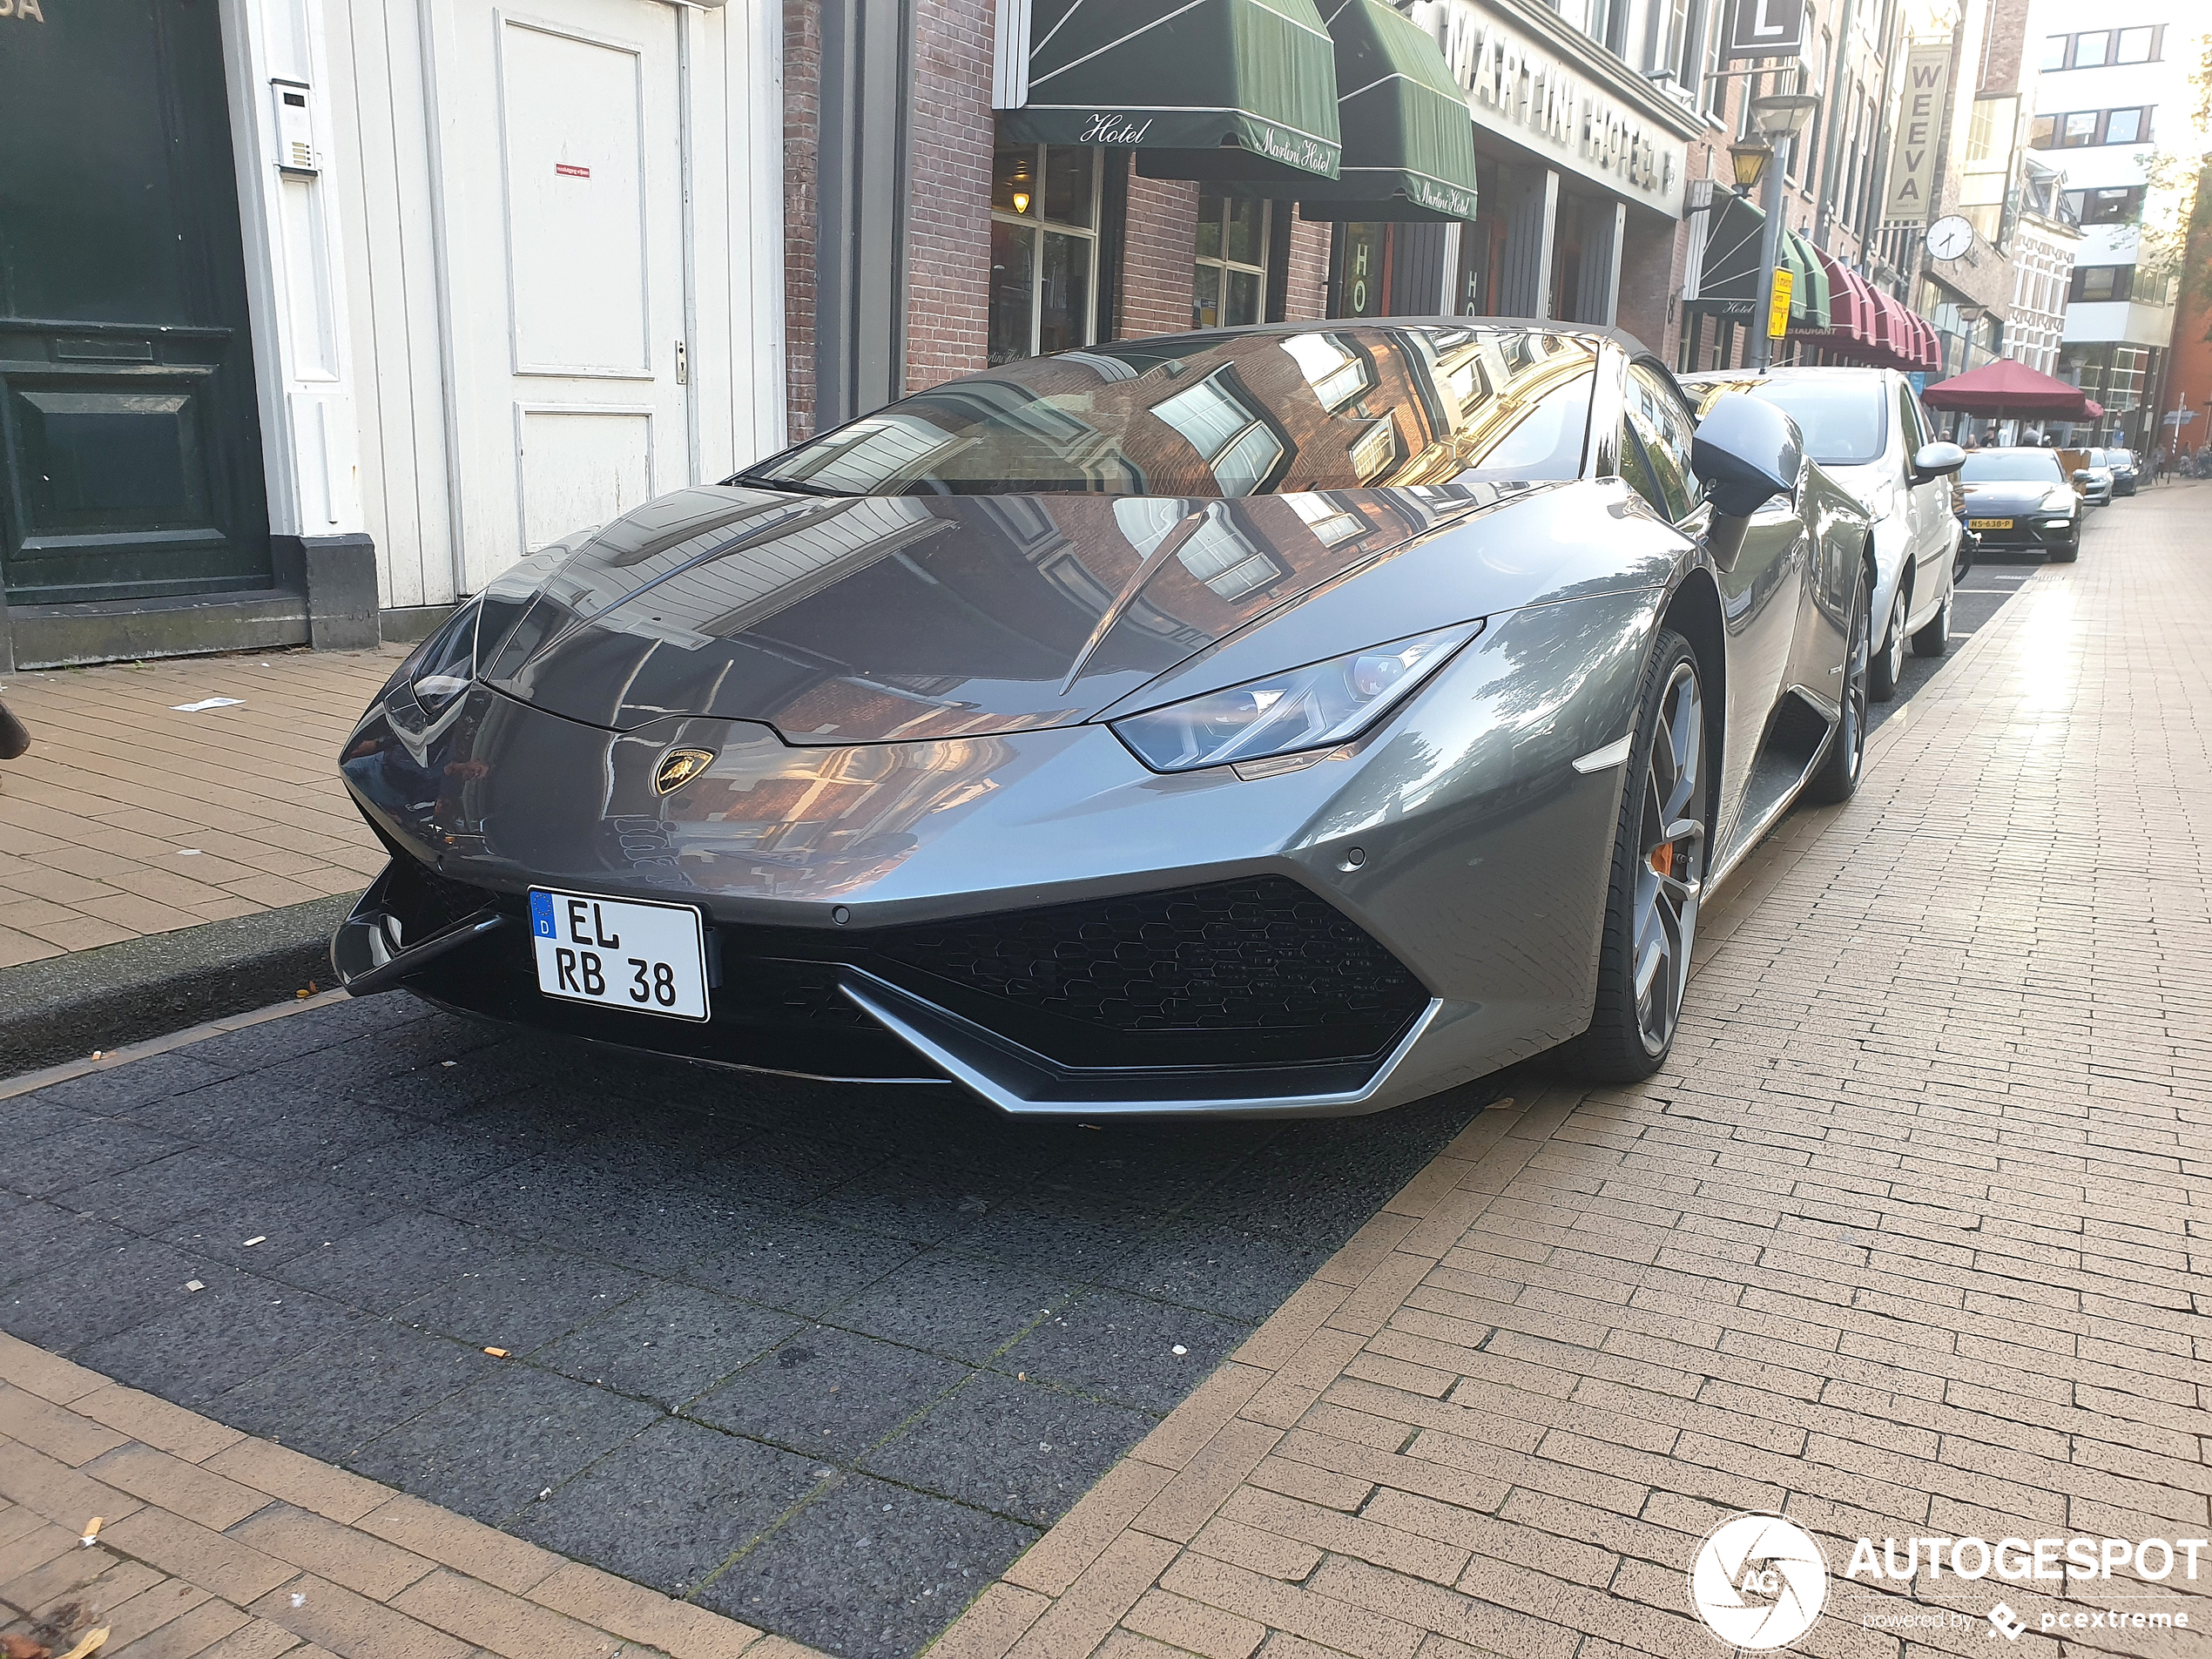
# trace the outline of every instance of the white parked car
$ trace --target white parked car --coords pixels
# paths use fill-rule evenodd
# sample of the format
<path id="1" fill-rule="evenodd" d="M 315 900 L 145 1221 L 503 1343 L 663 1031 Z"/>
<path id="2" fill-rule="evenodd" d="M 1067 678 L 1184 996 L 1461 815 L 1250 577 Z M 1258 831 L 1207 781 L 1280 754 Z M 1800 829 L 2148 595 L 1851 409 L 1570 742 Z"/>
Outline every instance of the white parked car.
<path id="1" fill-rule="evenodd" d="M 1953 443 L 1932 441 L 1932 427 L 1906 377 L 1894 370 L 1851 367 L 1779 368 L 1759 375 L 1745 371 L 1715 371 L 1677 377 L 1702 410 L 1725 391 L 1743 391 L 1781 407 L 1797 421 L 1808 455 L 1865 506 L 1873 519 L 1878 579 L 1872 610 L 1877 643 L 1869 668 L 1869 695 L 1879 701 L 1892 698 L 1902 675 L 1907 639 L 1918 656 L 1939 656 L 1948 649 L 1956 561 L 1962 531 L 1953 507 L 1952 476 L 1965 462 L 1965 452 Z"/>

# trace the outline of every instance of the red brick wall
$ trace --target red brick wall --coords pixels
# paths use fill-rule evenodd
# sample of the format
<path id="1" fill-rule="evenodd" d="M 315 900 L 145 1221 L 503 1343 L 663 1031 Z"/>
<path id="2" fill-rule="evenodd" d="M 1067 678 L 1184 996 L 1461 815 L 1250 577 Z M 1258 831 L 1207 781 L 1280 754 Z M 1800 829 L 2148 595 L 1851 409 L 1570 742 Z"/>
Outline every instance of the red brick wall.
<path id="1" fill-rule="evenodd" d="M 995 6 L 992 0 L 920 0 L 916 11 L 908 211 L 907 388 L 913 392 L 986 367 L 990 226 L 989 212 L 994 127 L 990 100 Z"/>
<path id="2" fill-rule="evenodd" d="M 1199 187 L 1196 182 L 1150 179 L 1132 172 L 1130 182 L 1121 285 L 1117 304 L 1116 336 L 1128 339 L 1189 330 L 1191 326 L 1194 258 Z"/>
<path id="3" fill-rule="evenodd" d="M 1285 310 L 1285 320 L 1319 319 L 1325 314 L 1327 276 L 1333 228 L 1330 223 L 1309 221 L 1292 217 Z M 1275 212 L 1296 215 L 1298 210 L 1293 203 L 1277 203 Z"/>
<path id="4" fill-rule="evenodd" d="M 789 437 L 794 442 L 813 434 L 815 408 L 814 289 L 821 45 L 818 4 L 797 3 L 784 9 L 784 179 L 786 391 Z"/>

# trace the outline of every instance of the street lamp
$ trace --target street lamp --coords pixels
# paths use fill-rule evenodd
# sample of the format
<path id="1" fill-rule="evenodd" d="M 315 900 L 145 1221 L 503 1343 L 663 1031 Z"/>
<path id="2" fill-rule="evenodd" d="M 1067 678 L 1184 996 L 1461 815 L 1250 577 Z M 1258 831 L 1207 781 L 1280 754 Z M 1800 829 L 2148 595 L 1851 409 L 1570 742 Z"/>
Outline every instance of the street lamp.
<path id="1" fill-rule="evenodd" d="M 1754 317 L 1750 368 L 1762 373 L 1771 364 L 1773 346 L 1768 328 L 1773 304 L 1775 271 L 1780 258 L 1782 231 L 1783 167 L 1761 160 L 1753 172 L 1754 179 L 1764 173 L 1764 185 L 1759 304 Z M 1820 102 L 1816 93 L 1769 94 L 1750 101 L 1751 121 L 1769 158 L 1803 132 Z M 1732 146 L 1730 152 L 1740 180 L 1750 158 L 1738 152 L 1745 146 Z"/>
<path id="2" fill-rule="evenodd" d="M 1766 166 L 1773 159 L 1774 151 L 1765 144 L 1739 143 L 1730 147 L 1734 181 L 1740 194 L 1749 199 L 1757 186 Z"/>

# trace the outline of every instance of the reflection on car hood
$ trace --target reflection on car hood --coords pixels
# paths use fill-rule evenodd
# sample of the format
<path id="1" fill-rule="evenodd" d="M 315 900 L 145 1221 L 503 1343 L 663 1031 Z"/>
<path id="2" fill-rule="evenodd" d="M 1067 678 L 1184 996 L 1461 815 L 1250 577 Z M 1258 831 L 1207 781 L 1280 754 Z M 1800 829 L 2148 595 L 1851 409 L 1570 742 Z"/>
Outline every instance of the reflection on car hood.
<path id="1" fill-rule="evenodd" d="M 672 713 L 759 720 L 801 745 L 973 736 L 1074 725 L 1237 631 L 1441 526 L 1490 512 L 1529 490 L 1512 485 L 1453 485 L 1210 500 L 1076 495 L 806 498 L 726 486 L 693 488 L 647 504 L 578 543 L 482 671 L 490 684 L 538 707 L 604 727 L 624 731 Z"/>
<path id="2" fill-rule="evenodd" d="M 1996 481 L 1986 482 L 1966 482 L 1963 488 L 1969 510 L 1978 514 L 2000 509 L 2024 511 L 2039 510 L 2045 497 L 2054 490 L 2066 488 L 2054 482 Z"/>

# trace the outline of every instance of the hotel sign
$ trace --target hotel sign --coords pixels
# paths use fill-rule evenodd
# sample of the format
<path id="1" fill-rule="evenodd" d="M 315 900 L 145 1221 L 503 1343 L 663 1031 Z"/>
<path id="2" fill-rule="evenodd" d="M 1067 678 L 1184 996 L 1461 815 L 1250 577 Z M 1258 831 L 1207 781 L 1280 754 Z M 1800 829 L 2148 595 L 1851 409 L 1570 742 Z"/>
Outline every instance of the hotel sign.
<path id="1" fill-rule="evenodd" d="M 1406 10 L 1413 21 L 1434 37 L 1450 70 L 1466 93 L 1477 132 L 1492 132 L 1542 157 L 1549 165 L 1596 184 L 1632 202 L 1680 218 L 1686 176 L 1687 142 L 1607 90 L 1594 75 L 1533 35 L 1466 0 L 1419 0 Z"/>

